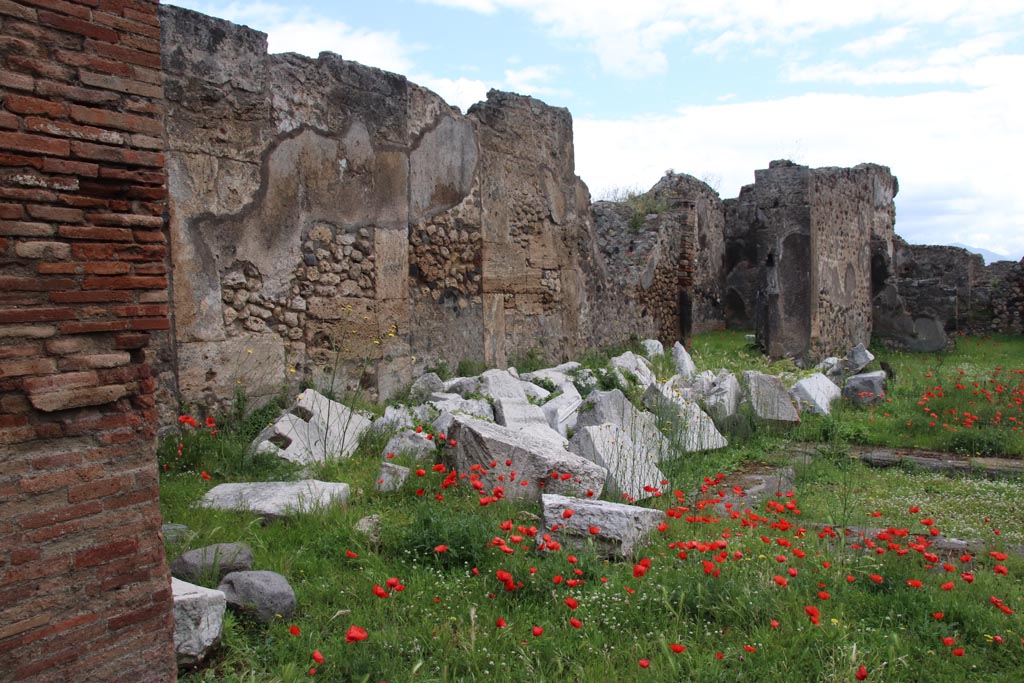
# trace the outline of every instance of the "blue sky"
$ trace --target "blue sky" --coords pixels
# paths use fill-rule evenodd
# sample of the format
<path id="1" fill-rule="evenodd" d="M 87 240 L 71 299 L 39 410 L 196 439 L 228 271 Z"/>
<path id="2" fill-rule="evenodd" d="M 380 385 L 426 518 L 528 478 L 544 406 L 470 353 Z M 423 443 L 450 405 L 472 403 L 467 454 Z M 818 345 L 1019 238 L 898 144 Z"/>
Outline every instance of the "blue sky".
<path id="1" fill-rule="evenodd" d="M 465 110 L 493 88 L 520 92 L 569 109 L 574 117 L 577 171 L 597 199 L 621 189 L 648 189 L 668 168 L 704 178 L 725 198 L 732 197 L 773 159 L 786 158 L 813 166 L 846 166 L 868 161 L 888 165 L 900 179 L 896 231 L 912 243 L 964 243 L 1019 259 L 1024 256 L 1024 4 L 1019 0 L 864 0 L 853 3 L 821 0 L 395 0 L 325 2 L 189 0 L 174 3 L 266 31 L 271 52 L 336 52 L 343 57 L 403 74 Z"/>

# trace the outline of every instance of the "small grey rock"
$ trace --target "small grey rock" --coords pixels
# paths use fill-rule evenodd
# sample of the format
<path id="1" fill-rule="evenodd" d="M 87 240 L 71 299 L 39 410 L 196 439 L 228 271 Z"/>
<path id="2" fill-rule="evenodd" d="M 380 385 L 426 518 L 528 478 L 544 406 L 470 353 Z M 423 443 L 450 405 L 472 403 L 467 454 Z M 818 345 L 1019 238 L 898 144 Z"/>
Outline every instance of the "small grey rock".
<path id="1" fill-rule="evenodd" d="M 276 617 L 287 618 L 294 613 L 296 606 L 296 598 L 292 588 L 284 576 L 272 571 L 241 571 L 231 573 L 225 576 L 218 587 L 225 595 L 228 606 L 238 611 L 248 614 L 265 623 L 273 621 Z"/>
<path id="2" fill-rule="evenodd" d="M 197 583 L 205 577 L 215 576 L 219 580 L 229 573 L 253 569 L 253 553 L 248 545 L 240 543 L 221 543 L 187 551 L 170 563 L 171 574 L 179 579 L 192 583 Z"/>

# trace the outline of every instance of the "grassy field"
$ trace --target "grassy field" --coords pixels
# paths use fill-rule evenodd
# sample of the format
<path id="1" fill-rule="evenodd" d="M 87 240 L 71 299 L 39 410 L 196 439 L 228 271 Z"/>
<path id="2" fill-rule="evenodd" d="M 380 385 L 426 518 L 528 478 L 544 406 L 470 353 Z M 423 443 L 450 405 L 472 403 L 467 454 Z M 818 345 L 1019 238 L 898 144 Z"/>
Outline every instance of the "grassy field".
<path id="1" fill-rule="evenodd" d="M 1012 549 L 1024 542 L 1024 506 L 1019 505 L 1021 482 L 947 477 L 911 469 L 873 470 L 846 455 L 853 442 L 1024 456 L 1019 429 L 1024 340 L 962 340 L 954 353 L 943 356 L 884 355 L 898 372 L 887 402 L 872 410 L 841 406 L 833 418 L 807 418 L 791 433 L 752 433 L 721 451 L 680 456 L 662 467 L 675 492 L 643 503 L 666 511 L 665 524 L 648 545 L 623 562 L 607 562 L 589 550 L 536 552 L 538 506 L 504 500 L 484 507 L 467 483 L 442 489 L 446 472 L 427 467 L 402 490 L 384 495 L 373 490 L 385 437 L 366 437 L 354 457 L 317 466 L 312 476 L 351 484 L 351 504 L 265 525 L 252 515 L 198 510 L 191 505 L 216 483 L 299 478 L 299 471 L 274 459 L 246 455 L 249 440 L 275 415 L 273 408 L 224 425 L 188 427 L 160 444 L 164 521 L 187 524 L 192 537 L 167 548 L 169 556 L 214 542 L 242 541 L 253 547 L 256 568 L 276 571 L 289 578 L 300 604 L 295 616 L 265 626 L 228 614 L 222 644 L 204 669 L 183 674 L 184 681 L 453 681 L 846 681 L 1019 681 L 1024 679 L 1024 562 Z M 720 477 L 750 462 L 788 464 L 796 441 L 819 441 L 817 456 L 796 467 L 796 486 L 757 508 L 725 516 L 700 502 L 716 497 Z M 715 334 L 695 339 L 693 353 L 699 369 L 724 367 L 801 374 L 792 364 L 769 364 L 744 346 L 743 335 Z M 982 544 L 968 553 L 936 553 L 933 541 L 946 537 L 969 538 Z M 382 536 L 374 541 L 352 529 L 356 521 L 372 513 L 381 516 Z M 365 641 L 351 638 L 352 626 L 366 631 Z M 864 536 L 846 528 L 881 530 Z M 690 499 L 703 482 L 707 492 Z"/>

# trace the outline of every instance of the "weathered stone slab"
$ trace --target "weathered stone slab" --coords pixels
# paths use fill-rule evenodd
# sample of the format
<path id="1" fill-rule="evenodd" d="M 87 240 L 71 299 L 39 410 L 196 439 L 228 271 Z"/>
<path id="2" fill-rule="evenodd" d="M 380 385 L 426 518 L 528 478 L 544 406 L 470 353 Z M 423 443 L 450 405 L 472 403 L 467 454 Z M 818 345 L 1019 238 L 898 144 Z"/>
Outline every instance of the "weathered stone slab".
<path id="1" fill-rule="evenodd" d="M 521 375 L 521 379 L 529 382 L 544 381 L 550 382 L 557 387 L 567 383 L 571 382 L 571 378 L 567 373 L 551 368 L 547 369 L 543 369 Z"/>
<path id="2" fill-rule="evenodd" d="M 221 543 L 187 551 L 169 563 L 172 576 L 188 582 L 198 582 L 206 578 L 220 579 L 230 572 L 253 569 L 253 553 L 248 545 L 240 543 Z"/>
<path id="3" fill-rule="evenodd" d="M 469 394 L 478 392 L 480 387 L 480 377 L 457 377 L 445 382 L 442 391 L 446 393 L 454 393 L 463 396 Z"/>
<path id="4" fill-rule="evenodd" d="M 566 437 L 568 429 L 575 429 L 577 422 L 577 412 L 583 401 L 579 392 L 570 381 L 559 385 L 559 393 L 544 404 L 542 409 L 549 426 L 561 435 Z"/>
<path id="5" fill-rule="evenodd" d="M 479 392 L 494 399 L 503 398 L 510 398 L 525 401 L 527 397 L 521 380 L 512 376 L 507 370 L 494 369 L 484 372 L 480 377 Z"/>
<path id="6" fill-rule="evenodd" d="M 794 423 L 799 422 L 799 416 L 790 396 L 779 377 L 755 371 L 744 371 L 743 378 L 746 397 L 752 407 L 755 418 L 764 422 L 775 423 Z"/>
<path id="7" fill-rule="evenodd" d="M 298 398 L 295 404 L 274 423 L 262 431 L 253 442 L 256 452 L 273 454 L 300 464 L 326 461 L 332 458 L 349 457 L 355 449 L 362 433 L 371 426 L 370 420 L 365 416 L 308 388 Z"/>
<path id="8" fill-rule="evenodd" d="M 851 374 L 857 374 L 875 359 L 874 355 L 867 350 L 863 344 L 858 344 L 848 352 L 845 362 L 845 371 Z"/>
<path id="9" fill-rule="evenodd" d="M 645 392 L 643 398 L 645 404 L 653 411 L 657 412 L 668 425 L 671 448 L 667 452 L 670 456 L 685 452 L 713 450 L 726 447 L 728 442 L 717 429 L 711 417 L 705 413 L 695 401 L 686 397 L 681 391 L 674 391 L 666 384 L 652 384 Z"/>
<path id="10" fill-rule="evenodd" d="M 886 375 L 884 371 L 874 371 L 874 372 L 858 374 L 848 378 L 842 390 L 842 397 L 854 404 L 863 405 L 875 405 L 884 400 L 886 387 Z"/>
<path id="11" fill-rule="evenodd" d="M 644 353 L 647 358 L 652 359 L 657 356 L 660 356 L 664 354 L 664 347 L 660 341 L 653 339 L 646 339 L 640 342 L 644 350 Z"/>
<path id="12" fill-rule="evenodd" d="M 605 423 L 601 425 L 584 427 L 576 432 L 569 444 L 569 450 L 608 470 L 606 485 L 607 492 L 616 499 L 625 496 L 630 502 L 650 497 L 663 488 L 660 482 L 666 478 L 657 467 L 654 454 L 639 448 L 622 428 L 612 423 Z"/>
<path id="13" fill-rule="evenodd" d="M 415 380 L 410 388 L 409 397 L 410 402 L 419 403 L 426 401 L 433 393 L 445 390 L 445 384 L 437 374 L 430 372 L 419 377 Z"/>
<path id="14" fill-rule="evenodd" d="M 682 344 L 677 341 L 673 344 L 672 351 L 673 358 L 675 362 L 677 373 L 686 379 L 691 378 L 696 372 L 696 367 L 690 355 Z"/>
<path id="15" fill-rule="evenodd" d="M 382 462 L 374 488 L 379 491 L 384 492 L 391 492 L 399 489 L 404 485 L 410 474 L 410 468 L 387 462 Z"/>
<path id="16" fill-rule="evenodd" d="M 537 401 L 543 401 L 549 397 L 551 393 L 550 391 L 530 381 L 521 381 L 521 385 L 528 398 Z"/>
<path id="17" fill-rule="evenodd" d="M 223 617 L 226 606 L 226 597 L 222 591 L 205 588 L 172 577 L 173 612 L 174 622 L 174 642 L 178 667 L 192 667 L 201 663 L 211 648 L 219 642 L 223 625 Z"/>
<path id="18" fill-rule="evenodd" d="M 500 484 L 497 477 L 504 474 L 505 495 L 510 498 L 523 498 L 539 500 L 542 489 L 538 485 L 543 482 L 543 490 L 584 495 L 589 490 L 596 496 L 602 492 L 608 470 L 566 450 L 551 440 L 470 417 L 457 416 L 451 426 L 450 437 L 456 440 L 457 446 L 446 451 L 455 467 L 461 472 L 469 472 L 472 465 L 479 465 L 488 470 L 488 483 L 492 486 Z M 562 479 L 562 474 L 570 474 L 570 478 Z M 551 473 L 559 474 L 553 479 Z"/>
<path id="19" fill-rule="evenodd" d="M 350 489 L 347 483 L 324 482 L 311 479 L 293 482 L 224 483 L 214 487 L 197 503 L 201 507 L 226 510 L 249 511 L 270 520 L 298 513 L 314 512 L 330 505 L 345 505 L 348 500 Z"/>
<path id="20" fill-rule="evenodd" d="M 552 494 L 544 494 L 541 499 L 543 507 L 543 526 L 554 538 L 569 547 L 586 548 L 592 541 L 598 553 L 606 557 L 623 558 L 631 556 L 636 546 L 644 541 L 665 518 L 663 511 L 593 499 L 584 499 Z M 571 516 L 565 517 L 566 510 L 572 510 Z M 597 532 L 592 534 L 591 527 Z"/>
<path id="21" fill-rule="evenodd" d="M 830 415 L 830 407 L 832 402 L 841 397 L 841 391 L 838 386 L 822 373 L 816 373 L 811 376 L 797 381 L 792 388 L 792 394 L 799 408 L 820 415 Z"/>
<path id="22" fill-rule="evenodd" d="M 288 618 L 294 613 L 296 605 L 295 593 L 285 577 L 275 572 L 262 570 L 233 572 L 225 576 L 219 585 L 218 590 L 222 591 L 226 599 L 227 605 L 238 611 L 249 615 L 264 623 L 270 623 L 276 618 Z"/>
<path id="23" fill-rule="evenodd" d="M 491 404 L 483 399 L 466 399 L 457 394 L 441 393 L 434 393 L 431 398 L 430 405 L 442 412 L 448 412 L 454 414 L 462 413 L 488 420 L 494 420 L 494 414 Z M 521 400 L 525 401 L 525 393 Z"/>
<path id="24" fill-rule="evenodd" d="M 161 533 L 164 541 L 171 543 L 176 543 L 186 539 L 191 533 L 186 525 L 169 523 L 161 525 Z"/>
<path id="25" fill-rule="evenodd" d="M 413 430 L 405 430 L 392 436 L 385 446 L 382 456 L 392 453 L 399 455 L 407 455 L 417 459 L 431 459 L 435 451 L 435 445 L 433 441 L 427 440 L 423 433 L 418 433 Z"/>
<path id="26" fill-rule="evenodd" d="M 657 454 L 656 461 L 663 459 L 669 452 L 669 443 L 659 429 L 656 417 L 651 413 L 639 410 L 617 389 L 609 391 L 594 391 L 589 394 L 579 410 L 577 417 L 577 430 L 590 426 L 594 426 L 609 422 L 618 425 L 627 433 L 634 444 L 648 452 Z"/>
<path id="27" fill-rule="evenodd" d="M 499 398 L 494 401 L 494 414 L 496 423 L 510 428 L 519 429 L 541 426 L 549 428 L 548 422 L 543 410 L 540 406 L 528 402 L 507 398 Z"/>
<path id="28" fill-rule="evenodd" d="M 643 358 L 629 351 L 624 353 L 611 359 L 610 363 L 614 371 L 625 372 L 630 372 L 636 377 L 641 386 L 645 388 L 657 380 L 647 361 Z"/>
<path id="29" fill-rule="evenodd" d="M 708 370 L 699 374 L 694 381 L 694 389 L 698 401 L 717 424 L 722 425 L 737 412 L 742 398 L 742 390 L 739 382 L 734 374 L 721 369 L 717 375 Z"/>

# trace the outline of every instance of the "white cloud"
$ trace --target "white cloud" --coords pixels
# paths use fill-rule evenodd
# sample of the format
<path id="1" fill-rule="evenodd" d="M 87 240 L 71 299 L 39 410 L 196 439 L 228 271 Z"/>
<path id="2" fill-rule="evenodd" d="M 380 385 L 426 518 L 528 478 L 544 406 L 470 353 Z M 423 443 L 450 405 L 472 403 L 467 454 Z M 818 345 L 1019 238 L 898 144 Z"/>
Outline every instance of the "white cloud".
<path id="1" fill-rule="evenodd" d="M 840 49 L 858 57 L 865 57 L 873 53 L 886 50 L 905 41 L 912 32 L 904 26 L 896 26 L 871 36 L 844 44 Z"/>
<path id="2" fill-rule="evenodd" d="M 471 105 L 486 99 L 486 94 L 490 87 L 482 81 L 464 78 L 453 79 L 432 77 L 428 75 L 410 76 L 410 80 L 435 92 L 450 104 L 457 106 L 465 113 Z"/>
<path id="3" fill-rule="evenodd" d="M 271 53 L 294 52 L 316 57 L 322 50 L 339 54 L 345 59 L 399 73 L 406 73 L 413 65 L 408 44 L 402 41 L 397 33 L 372 31 L 351 27 L 343 22 L 321 19 L 308 21 L 290 21 L 268 27 L 268 48 Z"/>
<path id="4" fill-rule="evenodd" d="M 517 69 L 505 70 L 504 75 L 505 86 L 512 90 L 521 94 L 534 95 L 556 94 L 557 90 L 545 84 L 550 82 L 558 73 L 559 68 L 551 65 L 535 65 Z"/>
<path id="5" fill-rule="evenodd" d="M 491 14 L 497 11 L 497 6 L 490 0 L 419 0 L 420 2 L 459 9 L 465 9 L 476 12 L 486 14 Z"/>
<path id="6" fill-rule="evenodd" d="M 1016 123 L 1024 117 L 1024 92 L 1012 84 L 970 92 L 941 92 L 899 97 L 871 97 L 856 95 L 806 95 L 777 100 L 684 108 L 677 115 L 613 120 L 575 119 L 576 170 L 597 197 L 616 187 L 650 187 L 668 167 L 700 177 L 720 175 L 722 197 L 736 197 L 741 185 L 753 182 L 753 171 L 780 157 L 815 166 L 850 166 L 867 161 L 889 165 L 900 180 L 896 231 L 912 242 L 935 243 L 959 241 L 1019 254 L 1024 252 L 1024 196 L 1019 191 L 1019 160 L 1024 154 L 1024 130 Z M 985 243 L 985 235 L 998 236 L 998 241 Z"/>

